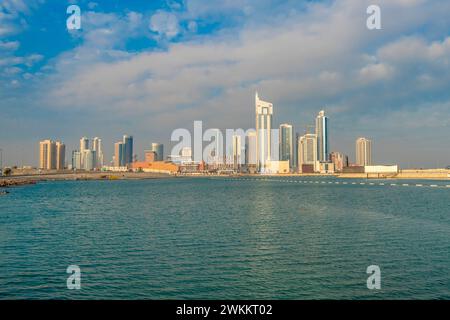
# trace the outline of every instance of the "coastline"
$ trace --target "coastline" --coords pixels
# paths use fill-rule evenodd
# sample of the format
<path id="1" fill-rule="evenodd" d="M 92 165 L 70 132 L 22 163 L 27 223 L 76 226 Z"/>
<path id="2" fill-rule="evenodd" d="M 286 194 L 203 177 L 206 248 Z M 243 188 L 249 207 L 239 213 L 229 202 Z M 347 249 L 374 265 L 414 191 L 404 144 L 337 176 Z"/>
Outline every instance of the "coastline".
<path id="1" fill-rule="evenodd" d="M 403 170 L 397 174 L 391 175 L 357 173 L 319 174 L 303 174 L 299 173 L 285 174 L 273 174 L 267 175 L 251 174 L 217 175 L 200 174 L 184 175 L 172 175 L 163 173 L 141 172 L 66 172 L 59 173 L 57 172 L 46 173 L 17 175 L 6 176 L 0 177 L 0 188 L 33 184 L 44 181 L 75 181 L 98 180 L 112 181 L 115 180 L 134 180 L 157 179 L 171 179 L 188 177 L 192 178 L 211 177 L 225 177 L 229 176 L 238 177 L 330 177 L 349 179 L 363 179 L 368 180 L 372 179 L 381 180 L 431 180 L 450 181 L 450 170 L 438 169 L 440 170 Z"/>
<path id="2" fill-rule="evenodd" d="M 152 179 L 173 178 L 175 177 L 167 174 L 153 173 L 141 173 L 125 172 L 121 173 L 105 172 L 84 172 L 82 173 L 43 173 L 39 174 L 17 175 L 6 176 L 0 177 L 0 188 L 6 188 L 16 186 L 35 184 L 44 181 L 76 181 L 99 180 L 111 181 L 116 180 L 137 180 Z"/>

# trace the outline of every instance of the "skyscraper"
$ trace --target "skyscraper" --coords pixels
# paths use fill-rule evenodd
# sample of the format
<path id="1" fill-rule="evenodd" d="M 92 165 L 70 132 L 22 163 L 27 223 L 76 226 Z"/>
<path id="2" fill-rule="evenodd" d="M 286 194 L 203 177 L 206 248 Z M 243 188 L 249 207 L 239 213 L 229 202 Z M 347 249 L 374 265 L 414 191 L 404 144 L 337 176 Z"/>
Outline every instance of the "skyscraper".
<path id="1" fill-rule="evenodd" d="M 121 167 L 125 166 L 125 161 L 124 157 L 125 153 L 125 146 L 123 142 L 116 142 L 114 145 L 114 167 Z"/>
<path id="2" fill-rule="evenodd" d="M 256 131 L 251 131 L 246 135 L 245 148 L 245 160 L 247 167 L 250 166 L 256 166 L 257 161 L 256 158 L 256 151 L 257 135 Z"/>
<path id="3" fill-rule="evenodd" d="M 55 146 L 56 150 L 56 169 L 59 170 L 63 170 L 65 167 L 65 155 L 66 151 L 65 144 L 61 143 L 62 142 L 57 141 Z"/>
<path id="4" fill-rule="evenodd" d="M 242 159 L 242 151 L 241 136 L 239 135 L 233 135 L 232 138 L 232 149 L 233 165 L 235 169 L 238 169 L 240 167 Z"/>
<path id="5" fill-rule="evenodd" d="M 316 134 L 305 134 L 299 138 L 298 143 L 298 155 L 299 171 L 302 172 L 303 165 L 310 165 L 315 166 L 317 161 L 317 138 Z"/>
<path id="6" fill-rule="evenodd" d="M 279 130 L 280 133 L 279 138 L 279 144 L 280 154 L 279 156 L 281 161 L 289 161 L 289 167 L 292 169 L 294 165 L 293 142 L 293 132 L 292 125 L 288 124 L 281 124 Z"/>
<path id="7" fill-rule="evenodd" d="M 298 142 L 300 138 L 300 134 L 297 132 L 296 131 L 293 145 L 293 166 L 293 171 L 297 171 L 298 169 L 299 160 L 298 159 Z"/>
<path id="8" fill-rule="evenodd" d="M 81 152 L 77 151 L 73 151 L 72 154 L 72 169 L 81 170 L 82 168 L 81 156 Z"/>
<path id="9" fill-rule="evenodd" d="M 259 99 L 258 92 L 255 95 L 255 103 L 256 125 L 257 138 L 256 142 L 256 146 L 257 154 L 256 152 L 257 170 L 263 173 L 265 170 L 266 162 L 271 160 L 271 130 L 272 126 L 273 104 Z"/>
<path id="10" fill-rule="evenodd" d="M 133 161 L 133 138 L 132 136 L 124 135 L 123 138 L 123 149 L 124 147 L 123 154 L 123 166 L 127 166 L 127 165 L 132 163 Z"/>
<path id="11" fill-rule="evenodd" d="M 91 171 L 95 169 L 96 167 L 96 152 L 92 150 L 88 149 L 86 150 L 84 150 L 82 154 L 83 156 L 84 161 L 83 165 L 83 169 L 87 171 Z"/>
<path id="12" fill-rule="evenodd" d="M 366 138 L 362 137 L 361 137 L 356 140 L 356 164 L 362 166 L 367 166 L 372 165 L 372 141 Z"/>
<path id="13" fill-rule="evenodd" d="M 151 150 L 156 153 L 155 161 L 164 161 L 164 149 L 163 144 L 157 143 L 152 143 L 152 147 Z"/>
<path id="14" fill-rule="evenodd" d="M 328 128 L 328 118 L 323 110 L 321 110 L 316 118 L 316 125 L 317 147 L 317 159 L 321 162 L 325 162 L 329 160 L 329 151 Z"/>
<path id="15" fill-rule="evenodd" d="M 89 149 L 89 139 L 86 137 L 82 137 L 80 140 L 80 152 L 84 152 L 82 151 Z"/>
<path id="16" fill-rule="evenodd" d="M 102 139 L 95 137 L 92 142 L 92 150 L 95 151 L 96 161 L 96 166 L 97 168 L 101 168 L 102 167 L 104 163 L 104 159 L 102 147 Z"/>
<path id="17" fill-rule="evenodd" d="M 56 169 L 57 165 L 56 144 L 54 141 L 50 140 L 43 140 L 45 141 L 40 141 L 40 156 L 39 167 L 40 169 L 49 170 Z"/>
<path id="18" fill-rule="evenodd" d="M 82 137 L 80 140 L 80 145 L 81 163 L 82 168 L 84 165 L 84 151 L 89 149 L 89 139 L 86 137 Z"/>

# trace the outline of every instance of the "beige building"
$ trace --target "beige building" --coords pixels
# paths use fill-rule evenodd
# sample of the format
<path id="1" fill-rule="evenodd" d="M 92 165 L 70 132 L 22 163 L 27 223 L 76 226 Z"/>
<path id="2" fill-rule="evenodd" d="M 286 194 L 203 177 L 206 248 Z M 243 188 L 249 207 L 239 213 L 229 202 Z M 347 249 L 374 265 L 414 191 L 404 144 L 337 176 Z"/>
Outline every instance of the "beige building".
<path id="1" fill-rule="evenodd" d="M 54 142 L 50 140 L 45 140 L 40 142 L 40 157 L 39 168 L 45 170 L 56 169 L 56 146 Z"/>
<path id="2" fill-rule="evenodd" d="M 331 152 L 330 156 L 330 160 L 334 165 L 334 170 L 337 172 L 342 172 L 344 168 L 344 167 L 348 167 L 348 157 L 345 155 L 341 153 L 337 152 Z"/>
<path id="3" fill-rule="evenodd" d="M 45 170 L 56 169 L 56 146 L 54 142 L 50 140 L 43 140 L 45 141 L 40 141 L 40 155 L 39 168 Z"/>
<path id="4" fill-rule="evenodd" d="M 369 165 L 364 167 L 364 172 L 367 173 L 390 173 L 397 174 L 399 171 L 398 165 L 379 165 L 371 166 L 373 165 Z"/>
<path id="5" fill-rule="evenodd" d="M 366 138 L 362 137 L 356 140 L 356 164 L 360 166 L 368 166 L 372 165 L 372 141 Z"/>
<path id="6" fill-rule="evenodd" d="M 63 170 L 65 167 L 65 158 L 66 148 L 64 143 L 57 141 L 55 145 L 56 145 L 56 169 L 59 170 Z"/>
<path id="7" fill-rule="evenodd" d="M 298 154 L 298 164 L 299 172 L 302 172 L 303 165 L 311 165 L 315 166 L 317 162 L 318 158 L 317 153 L 317 135 L 309 133 L 302 136 L 298 139 L 298 146 L 297 150 Z"/>
<path id="8" fill-rule="evenodd" d="M 39 168 L 45 170 L 63 170 L 65 167 L 65 144 L 61 142 L 57 141 L 55 142 L 51 140 L 44 140 L 40 142 L 40 147 L 39 154 L 40 152 L 39 161 Z"/>
<path id="9" fill-rule="evenodd" d="M 125 146 L 123 142 L 116 142 L 114 146 L 114 167 L 124 167 L 124 149 Z"/>
<path id="10" fill-rule="evenodd" d="M 290 172 L 290 164 L 288 160 L 284 161 L 276 161 L 268 160 L 267 162 L 266 160 L 265 172 L 263 173 L 270 174 L 289 174 Z"/>

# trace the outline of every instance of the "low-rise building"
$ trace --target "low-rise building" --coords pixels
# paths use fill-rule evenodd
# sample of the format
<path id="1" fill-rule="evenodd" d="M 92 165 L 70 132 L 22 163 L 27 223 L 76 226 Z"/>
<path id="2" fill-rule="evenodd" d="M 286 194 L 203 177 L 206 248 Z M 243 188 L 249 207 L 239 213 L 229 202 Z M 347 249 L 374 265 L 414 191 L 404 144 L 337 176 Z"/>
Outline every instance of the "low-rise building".
<path id="1" fill-rule="evenodd" d="M 171 162 L 157 161 L 155 162 L 135 162 L 131 164 L 131 169 L 134 171 L 152 172 L 157 173 L 167 173 L 171 174 L 176 173 L 179 171 L 179 166 Z"/>
<path id="2" fill-rule="evenodd" d="M 290 164 L 289 160 L 281 161 L 273 161 L 267 160 L 269 161 L 266 161 L 264 173 L 267 174 L 289 174 L 290 172 Z"/>
<path id="3" fill-rule="evenodd" d="M 364 173 L 378 173 L 382 174 L 391 173 L 389 174 L 396 173 L 394 174 L 398 173 L 399 169 L 398 170 L 398 165 L 372 165 L 370 166 L 364 166 Z"/>

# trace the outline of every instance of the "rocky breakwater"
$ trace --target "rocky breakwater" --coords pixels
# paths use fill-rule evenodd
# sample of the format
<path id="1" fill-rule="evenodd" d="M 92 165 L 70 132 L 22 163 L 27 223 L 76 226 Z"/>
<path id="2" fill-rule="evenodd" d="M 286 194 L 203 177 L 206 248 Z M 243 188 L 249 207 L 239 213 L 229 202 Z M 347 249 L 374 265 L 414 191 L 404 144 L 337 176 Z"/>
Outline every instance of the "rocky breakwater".
<path id="1" fill-rule="evenodd" d="M 0 177 L 0 188 L 5 188 L 17 186 L 28 185 L 32 184 L 36 184 L 36 181 L 32 180 L 24 179 L 1 179 Z"/>

